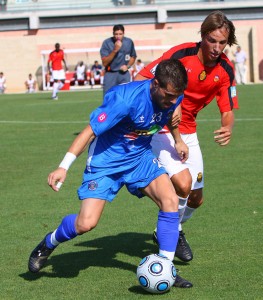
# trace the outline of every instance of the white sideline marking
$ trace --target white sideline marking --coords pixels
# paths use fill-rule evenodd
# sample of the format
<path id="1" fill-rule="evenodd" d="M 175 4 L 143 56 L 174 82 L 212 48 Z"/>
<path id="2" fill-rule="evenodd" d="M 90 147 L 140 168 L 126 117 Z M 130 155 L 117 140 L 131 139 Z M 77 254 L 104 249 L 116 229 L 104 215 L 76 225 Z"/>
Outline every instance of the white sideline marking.
<path id="1" fill-rule="evenodd" d="M 0 120 L 0 123 L 5 124 L 86 124 L 90 121 L 89 120 L 83 121 L 20 121 L 18 120 L 14 121 Z M 239 118 L 235 119 L 236 122 L 240 122 L 249 121 L 247 122 L 254 121 L 263 121 L 263 118 Z M 197 122 L 219 122 L 222 120 L 218 119 L 198 119 Z"/>

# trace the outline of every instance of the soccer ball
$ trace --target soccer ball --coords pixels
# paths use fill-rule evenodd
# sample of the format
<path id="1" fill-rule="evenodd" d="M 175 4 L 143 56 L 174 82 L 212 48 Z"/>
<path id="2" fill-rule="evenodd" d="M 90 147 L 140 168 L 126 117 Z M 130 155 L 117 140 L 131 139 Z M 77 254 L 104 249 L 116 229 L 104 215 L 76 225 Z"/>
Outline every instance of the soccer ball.
<path id="1" fill-rule="evenodd" d="M 164 293 L 170 290 L 174 283 L 176 278 L 176 269 L 172 261 L 171 261 L 166 257 L 162 255 L 158 254 L 151 254 L 142 259 L 137 269 L 137 277 L 139 282 L 143 289 L 151 293 L 155 293 L 157 294 Z"/>

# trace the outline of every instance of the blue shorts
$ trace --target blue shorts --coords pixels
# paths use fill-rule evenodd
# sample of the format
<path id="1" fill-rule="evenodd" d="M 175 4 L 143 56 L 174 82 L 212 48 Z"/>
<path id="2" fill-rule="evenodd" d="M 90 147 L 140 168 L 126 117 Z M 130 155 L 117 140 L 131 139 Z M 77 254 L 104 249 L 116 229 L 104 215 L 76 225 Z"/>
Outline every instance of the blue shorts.
<path id="1" fill-rule="evenodd" d="M 110 202 L 114 199 L 120 189 L 125 185 L 130 193 L 140 198 L 145 195 L 138 189 L 148 186 L 153 180 L 161 175 L 166 173 L 165 169 L 161 167 L 156 157 L 150 155 L 139 160 L 136 166 L 114 174 L 100 176 L 100 172 L 92 173 L 88 173 L 84 174 L 84 180 L 81 186 L 79 187 L 78 192 L 79 199 L 82 200 L 89 198 L 94 198 L 106 200 Z"/>

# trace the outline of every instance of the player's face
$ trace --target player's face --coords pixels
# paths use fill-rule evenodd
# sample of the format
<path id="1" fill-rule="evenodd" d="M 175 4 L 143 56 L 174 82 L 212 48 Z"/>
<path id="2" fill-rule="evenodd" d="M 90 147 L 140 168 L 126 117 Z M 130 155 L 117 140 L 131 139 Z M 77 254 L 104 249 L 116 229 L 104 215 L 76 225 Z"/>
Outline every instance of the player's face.
<path id="1" fill-rule="evenodd" d="M 224 26 L 223 28 L 213 31 L 202 37 L 201 47 L 202 51 L 202 57 L 203 61 L 202 62 L 206 65 L 208 65 L 216 61 L 222 53 L 227 44 L 228 40 L 229 34 L 226 28 Z"/>
<path id="2" fill-rule="evenodd" d="M 162 109 L 168 109 L 173 105 L 175 104 L 177 99 L 181 94 L 176 91 L 169 83 L 166 88 L 161 88 L 157 80 L 155 79 L 152 86 L 151 92 L 152 100 Z"/>
<path id="3" fill-rule="evenodd" d="M 120 40 L 121 42 L 124 36 L 124 32 L 122 30 L 118 30 L 114 32 L 113 35 L 115 40 Z"/>

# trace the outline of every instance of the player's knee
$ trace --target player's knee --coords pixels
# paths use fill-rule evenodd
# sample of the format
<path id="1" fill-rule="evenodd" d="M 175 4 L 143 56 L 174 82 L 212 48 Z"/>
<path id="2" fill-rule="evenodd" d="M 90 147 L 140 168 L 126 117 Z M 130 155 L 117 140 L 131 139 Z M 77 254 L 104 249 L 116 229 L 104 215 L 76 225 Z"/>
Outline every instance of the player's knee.
<path id="1" fill-rule="evenodd" d="M 202 205 L 204 200 L 203 197 L 202 189 L 197 189 L 199 190 L 192 190 L 188 199 L 187 206 L 193 208 L 197 208 Z"/>
<path id="2" fill-rule="evenodd" d="M 170 195 L 171 196 L 165 198 L 160 201 L 160 209 L 163 211 L 169 212 L 173 212 L 178 210 L 178 205 L 179 201 L 177 195 L 174 193 Z"/>
<path id="3" fill-rule="evenodd" d="M 94 220 L 86 219 L 87 220 L 78 219 L 76 223 L 76 230 L 78 233 L 80 235 L 92 230 L 93 229 L 96 227 L 97 223 L 97 222 L 92 221 Z"/>
<path id="4" fill-rule="evenodd" d="M 183 198 L 187 198 L 191 191 L 192 179 L 190 174 L 189 172 L 189 176 L 185 176 L 181 179 L 183 180 L 177 180 L 180 178 L 173 176 L 171 179 L 177 194 L 179 196 Z"/>

